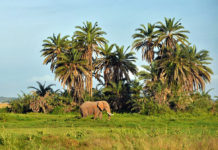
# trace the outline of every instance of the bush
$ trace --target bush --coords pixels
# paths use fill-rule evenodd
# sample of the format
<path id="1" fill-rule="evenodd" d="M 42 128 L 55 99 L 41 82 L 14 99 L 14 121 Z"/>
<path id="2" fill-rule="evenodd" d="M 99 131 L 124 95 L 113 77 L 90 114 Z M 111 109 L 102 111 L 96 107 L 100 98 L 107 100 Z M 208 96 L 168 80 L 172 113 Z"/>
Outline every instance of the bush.
<path id="1" fill-rule="evenodd" d="M 31 112 L 30 106 L 30 102 L 33 98 L 33 96 L 28 94 L 23 94 L 21 97 L 19 94 L 19 97 L 13 101 L 10 102 L 11 108 L 9 108 L 9 111 L 16 113 L 24 113 Z"/>
<path id="2" fill-rule="evenodd" d="M 10 112 L 19 113 L 36 112 L 51 113 L 49 112 L 56 113 L 65 113 L 70 112 L 75 109 L 76 109 L 76 103 L 73 102 L 73 98 L 72 97 L 68 95 L 64 95 L 57 93 L 53 93 L 47 92 L 44 96 L 40 96 L 36 94 L 38 93 L 27 94 L 23 93 L 23 95 L 19 95 L 19 97 L 13 101 L 10 102 L 10 106 L 12 106 L 7 110 Z M 1 109 L 0 112 L 2 111 L 6 113 L 7 109 Z"/>
<path id="3" fill-rule="evenodd" d="M 211 109 L 212 113 L 217 114 L 218 114 L 218 100 L 216 100 L 213 104 L 212 108 Z"/>
<path id="4" fill-rule="evenodd" d="M 186 109 L 187 111 L 191 113 L 195 113 L 208 112 L 213 110 L 213 107 L 215 107 L 215 104 L 208 95 L 204 96 L 206 95 L 201 95 L 198 93 L 193 95 L 192 96 L 193 101 Z"/>
<path id="5" fill-rule="evenodd" d="M 139 113 L 147 115 L 154 115 L 161 114 L 172 113 L 172 111 L 169 107 L 168 105 L 160 104 L 159 104 L 152 99 L 142 99 L 138 101 L 133 104 L 133 108 L 134 110 L 138 110 Z"/>
<path id="6" fill-rule="evenodd" d="M 58 106 L 54 107 L 54 109 L 49 113 L 54 114 L 61 114 L 70 113 L 74 111 L 74 112 L 79 110 L 79 107 L 75 105 L 76 106 L 69 105 L 65 105 L 67 106 Z"/>
<path id="7" fill-rule="evenodd" d="M 64 111 L 64 107 L 62 106 L 56 106 L 51 112 L 51 114 L 64 114 L 65 112 Z"/>

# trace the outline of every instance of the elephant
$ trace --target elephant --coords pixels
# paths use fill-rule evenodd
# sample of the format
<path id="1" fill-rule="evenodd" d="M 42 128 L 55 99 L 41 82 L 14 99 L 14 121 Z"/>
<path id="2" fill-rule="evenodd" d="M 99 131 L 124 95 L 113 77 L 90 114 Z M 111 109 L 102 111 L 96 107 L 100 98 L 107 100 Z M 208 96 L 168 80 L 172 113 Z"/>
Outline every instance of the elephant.
<path id="1" fill-rule="evenodd" d="M 104 101 L 98 101 L 90 102 L 92 101 L 87 101 L 83 103 L 80 107 L 80 111 L 81 115 L 83 118 L 88 116 L 90 115 L 94 115 L 94 119 L 96 119 L 98 116 L 101 120 L 102 118 L 102 111 L 106 110 L 106 111 L 108 115 L 108 119 L 110 120 L 110 117 L 114 114 L 111 114 L 110 106 L 109 106 L 108 102 Z"/>

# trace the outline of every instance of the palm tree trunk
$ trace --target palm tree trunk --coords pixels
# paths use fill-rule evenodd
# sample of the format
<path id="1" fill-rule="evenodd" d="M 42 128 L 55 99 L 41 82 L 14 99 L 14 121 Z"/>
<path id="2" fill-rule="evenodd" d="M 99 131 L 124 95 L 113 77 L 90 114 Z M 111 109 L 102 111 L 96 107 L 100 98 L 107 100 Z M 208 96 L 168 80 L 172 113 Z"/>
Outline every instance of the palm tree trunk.
<path id="1" fill-rule="evenodd" d="M 93 85 L 92 74 L 92 61 L 91 59 L 90 68 L 91 68 L 90 73 L 90 95 L 92 98 L 92 89 Z"/>
<path id="2" fill-rule="evenodd" d="M 89 59 L 88 57 L 89 61 L 89 67 L 90 71 L 89 76 L 90 74 L 89 79 L 89 84 L 88 91 L 91 98 L 92 96 L 92 88 L 93 84 L 92 79 L 92 49 L 90 45 L 88 47 L 88 55 Z"/>

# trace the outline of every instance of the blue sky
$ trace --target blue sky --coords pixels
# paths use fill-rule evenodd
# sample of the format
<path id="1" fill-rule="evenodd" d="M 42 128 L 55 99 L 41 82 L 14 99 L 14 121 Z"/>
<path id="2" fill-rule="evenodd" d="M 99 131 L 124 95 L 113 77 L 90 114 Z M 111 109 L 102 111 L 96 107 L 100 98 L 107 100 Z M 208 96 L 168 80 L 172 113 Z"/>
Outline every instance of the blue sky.
<path id="1" fill-rule="evenodd" d="M 61 88 L 59 82 L 54 80 L 54 75 L 50 72 L 49 67 L 42 64 L 43 59 L 40 52 L 42 48 L 42 41 L 53 34 L 72 35 L 75 30 L 75 26 L 80 25 L 85 21 L 97 21 L 99 26 L 107 33 L 106 38 L 112 43 L 116 43 L 119 45 L 129 46 L 134 41 L 131 37 L 140 24 L 154 23 L 158 21 L 164 21 L 164 17 L 180 19 L 185 29 L 190 30 L 189 41 L 197 46 L 197 50 L 206 49 L 210 51 L 210 55 L 213 59 L 211 66 L 214 72 L 211 83 L 207 85 L 207 89 L 214 88 L 210 93 L 213 95 L 218 95 L 218 52 L 217 48 L 218 38 L 218 0 L 157 0 L 153 1 L 141 0 L 36 0 L 0 0 L 0 69 L 0 96 L 16 96 L 22 92 L 29 92 L 28 86 L 36 86 L 36 81 L 51 83 L 56 83 L 56 88 Z M 139 66 L 146 63 L 141 60 L 140 50 L 137 54 L 138 59 L 136 64 Z"/>

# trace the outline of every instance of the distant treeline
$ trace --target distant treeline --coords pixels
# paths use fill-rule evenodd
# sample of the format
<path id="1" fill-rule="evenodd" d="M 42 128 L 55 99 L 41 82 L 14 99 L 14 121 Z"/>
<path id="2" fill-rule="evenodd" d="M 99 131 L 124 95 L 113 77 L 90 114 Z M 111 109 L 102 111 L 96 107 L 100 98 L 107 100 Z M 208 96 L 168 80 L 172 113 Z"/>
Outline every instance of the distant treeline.
<path id="1" fill-rule="evenodd" d="M 1 96 L 0 99 L 0 103 L 7 102 L 9 102 L 16 99 L 15 97 L 5 97 Z"/>

